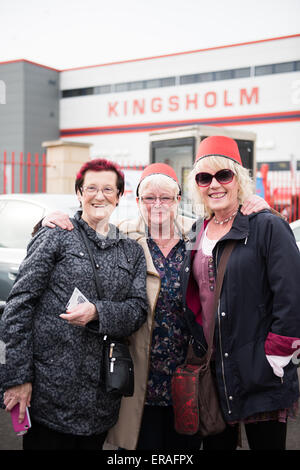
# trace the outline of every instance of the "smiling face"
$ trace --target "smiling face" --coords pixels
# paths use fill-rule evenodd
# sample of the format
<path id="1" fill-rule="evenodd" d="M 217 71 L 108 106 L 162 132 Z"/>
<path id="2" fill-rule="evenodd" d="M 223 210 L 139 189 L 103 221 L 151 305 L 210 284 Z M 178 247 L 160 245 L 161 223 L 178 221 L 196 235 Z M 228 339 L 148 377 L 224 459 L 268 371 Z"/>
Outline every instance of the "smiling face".
<path id="1" fill-rule="evenodd" d="M 235 175 L 230 183 L 224 184 L 219 183 L 216 178 L 213 178 L 210 184 L 206 187 L 199 187 L 197 188 L 201 195 L 204 205 L 212 212 L 221 216 L 225 216 L 228 214 L 232 213 L 237 209 L 239 204 L 238 196 L 239 186 Z M 211 162 L 210 156 L 202 159 L 197 168 L 197 172 L 205 172 L 213 175 L 221 169 Z"/>
<path id="2" fill-rule="evenodd" d="M 141 214 L 146 223 L 149 227 L 151 232 L 161 233 L 162 238 L 170 238 L 170 235 L 174 226 L 174 221 L 177 214 L 180 197 L 178 194 L 178 185 L 165 176 L 159 175 L 158 177 L 152 176 L 152 181 L 141 185 L 139 193 L 139 199 L 137 199 Z"/>
<path id="3" fill-rule="evenodd" d="M 96 230 L 99 224 L 107 224 L 110 216 L 118 203 L 119 199 L 117 187 L 117 174 L 113 171 L 87 171 L 85 174 L 82 189 L 82 195 L 78 190 L 77 195 L 82 207 L 82 219 L 86 221 L 90 226 Z"/>

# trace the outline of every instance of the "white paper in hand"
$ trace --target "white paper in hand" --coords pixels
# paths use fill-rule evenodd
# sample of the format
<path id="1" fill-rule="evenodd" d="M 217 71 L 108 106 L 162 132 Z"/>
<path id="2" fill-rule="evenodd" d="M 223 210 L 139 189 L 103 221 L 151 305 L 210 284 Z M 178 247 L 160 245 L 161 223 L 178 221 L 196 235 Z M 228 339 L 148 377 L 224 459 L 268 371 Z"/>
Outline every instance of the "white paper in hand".
<path id="1" fill-rule="evenodd" d="M 74 307 L 79 304 L 83 303 L 88 302 L 88 299 L 82 294 L 78 288 L 75 288 L 67 304 L 66 309 L 70 309 Z"/>

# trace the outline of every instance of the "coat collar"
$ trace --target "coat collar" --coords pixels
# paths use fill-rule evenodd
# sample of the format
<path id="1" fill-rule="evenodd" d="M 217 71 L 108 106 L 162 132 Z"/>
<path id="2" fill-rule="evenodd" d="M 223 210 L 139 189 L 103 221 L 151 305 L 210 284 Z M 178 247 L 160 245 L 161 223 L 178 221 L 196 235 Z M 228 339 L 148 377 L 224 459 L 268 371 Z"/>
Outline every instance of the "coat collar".
<path id="1" fill-rule="evenodd" d="M 148 245 L 147 241 L 148 235 L 148 229 L 141 215 L 139 218 L 132 220 L 126 220 L 121 222 L 118 226 L 119 230 L 130 237 L 132 239 L 136 240 L 142 247 L 144 251 L 146 259 L 147 266 L 147 270 L 148 274 L 152 274 L 156 276 L 159 276 L 155 267 L 153 261 Z M 188 234 L 192 225 L 194 221 L 193 219 L 179 215 L 178 215 L 176 219 L 176 226 L 182 237 L 186 242 L 188 239 Z"/>
<path id="2" fill-rule="evenodd" d="M 114 224 L 109 224 L 109 230 L 106 236 L 104 236 L 97 232 L 92 228 L 81 218 L 83 212 L 79 210 L 74 216 L 74 218 L 77 222 L 83 228 L 87 235 L 89 239 L 93 240 L 99 248 L 104 249 L 110 246 L 118 243 L 120 238 L 119 230 Z"/>

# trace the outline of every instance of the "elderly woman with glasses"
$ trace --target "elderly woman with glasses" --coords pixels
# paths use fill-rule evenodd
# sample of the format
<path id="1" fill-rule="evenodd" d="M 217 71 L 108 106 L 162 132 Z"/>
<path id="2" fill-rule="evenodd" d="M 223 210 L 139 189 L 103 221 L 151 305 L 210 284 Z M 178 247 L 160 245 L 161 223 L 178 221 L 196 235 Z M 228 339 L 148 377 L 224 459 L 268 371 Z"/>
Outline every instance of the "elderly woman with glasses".
<path id="1" fill-rule="evenodd" d="M 28 247 L 27 255 L 20 267 L 18 275 L 7 302 L 1 321 L 2 339 L 6 347 L 6 363 L 3 367 L 4 379 L 0 385 L 5 390 L 4 403 L 8 412 L 19 404 L 19 421 L 23 421 L 25 408 L 29 406 L 32 426 L 23 438 L 24 449 L 34 450 L 47 449 L 58 450 L 101 449 L 108 430 L 117 422 L 121 397 L 106 392 L 102 363 L 104 336 L 125 338 L 141 327 L 147 316 L 146 265 L 143 250 L 135 240 L 121 236 L 119 230 L 109 222 L 110 217 L 124 191 L 124 175 L 117 165 L 106 160 L 94 160 L 86 163 L 77 174 L 75 188 L 81 207 L 73 219 L 74 231 L 65 231 L 58 227 L 53 229 L 43 228 L 34 237 Z M 103 295 L 98 299 L 95 279 L 89 255 L 81 234 L 81 229 L 85 234 L 95 261 Z M 66 306 L 77 289 L 79 300 Z"/>
<path id="2" fill-rule="evenodd" d="M 120 223 L 119 228 L 129 237 L 137 241 L 143 247 L 147 264 L 147 289 L 149 308 L 147 320 L 136 333 L 131 336 L 132 353 L 135 365 L 135 392 L 133 397 L 123 398 L 118 422 L 108 433 L 107 444 L 127 449 L 163 449 L 167 450 L 190 449 L 199 449 L 201 444 L 200 438 L 181 435 L 175 432 L 171 390 L 171 378 L 176 366 L 184 362 L 190 335 L 183 312 L 182 297 L 180 287 L 180 272 L 185 255 L 189 231 L 195 219 L 185 217 L 179 213 L 179 205 L 181 198 L 181 190 L 176 173 L 169 165 L 162 163 L 155 163 L 146 167 L 141 176 L 136 198 L 141 216 L 136 220 L 127 220 Z M 65 215 L 57 213 L 47 217 L 43 223 L 51 225 L 57 223 L 72 230 L 72 226 Z M 267 206 L 264 200 L 253 195 L 243 208 L 246 212 L 259 209 Z"/>
<path id="3" fill-rule="evenodd" d="M 221 434 L 204 438 L 203 445 L 205 450 L 234 450 L 238 444 L 239 423 L 244 423 L 250 448 L 264 450 L 279 450 L 285 448 L 287 419 L 295 410 L 299 395 L 299 387 L 294 358 L 300 343 L 300 317 L 299 313 L 300 297 L 299 283 L 300 275 L 300 254 L 290 227 L 286 221 L 266 210 L 248 215 L 242 215 L 241 206 L 253 191 L 253 183 L 247 170 L 243 167 L 236 142 L 228 137 L 212 136 L 201 141 L 189 182 L 194 203 L 205 217 L 195 229 L 195 236 L 182 270 L 183 294 L 187 319 L 194 337 L 194 350 L 200 356 L 206 351 L 209 327 L 212 317 L 216 318 L 212 367 L 215 374 L 221 409 L 228 427 Z M 221 253 L 228 240 L 235 240 L 236 244 L 228 262 L 217 311 L 213 311 L 215 283 Z"/>

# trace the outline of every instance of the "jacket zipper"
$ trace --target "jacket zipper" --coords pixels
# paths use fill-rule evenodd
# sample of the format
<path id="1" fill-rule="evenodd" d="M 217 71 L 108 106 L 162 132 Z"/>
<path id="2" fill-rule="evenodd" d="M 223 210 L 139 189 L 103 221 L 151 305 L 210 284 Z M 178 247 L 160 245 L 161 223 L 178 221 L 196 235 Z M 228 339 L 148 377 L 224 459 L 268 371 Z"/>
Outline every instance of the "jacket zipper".
<path id="1" fill-rule="evenodd" d="M 220 300 L 219 298 L 218 307 L 218 315 L 219 335 L 219 343 L 221 359 L 222 376 L 224 387 L 224 391 L 227 405 L 228 413 L 231 414 L 231 410 L 229 402 L 227 388 L 225 376 L 225 371 L 223 357 L 222 338 L 221 328 L 220 311 Z M 216 261 L 218 258 L 219 246 L 217 246 L 216 257 Z"/>
<path id="2" fill-rule="evenodd" d="M 218 307 L 218 313 L 219 333 L 219 342 L 221 358 L 222 375 L 224 387 L 224 391 L 227 405 L 229 415 L 230 413 L 231 415 L 231 409 L 229 403 L 227 388 L 225 377 L 225 371 L 223 357 L 222 338 L 221 330 L 220 313 L 220 302 L 219 300 Z"/>

